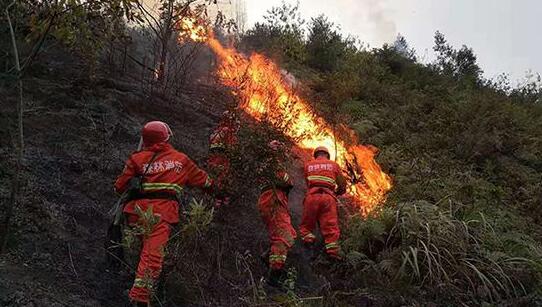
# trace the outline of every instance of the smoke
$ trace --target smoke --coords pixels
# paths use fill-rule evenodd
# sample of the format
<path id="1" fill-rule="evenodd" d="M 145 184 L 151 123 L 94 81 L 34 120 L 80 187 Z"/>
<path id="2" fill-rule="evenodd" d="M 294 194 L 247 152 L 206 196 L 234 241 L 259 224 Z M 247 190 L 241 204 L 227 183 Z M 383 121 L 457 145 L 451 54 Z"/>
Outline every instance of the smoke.
<path id="1" fill-rule="evenodd" d="M 374 41 L 383 42 L 392 42 L 395 40 L 397 33 L 397 28 L 392 16 L 392 11 L 384 6 L 389 1 L 377 0 L 342 0 L 335 3 L 340 3 L 341 12 L 349 14 L 349 20 L 359 25 L 360 19 L 366 21 L 368 27 L 372 35 L 374 35 Z"/>
<path id="2" fill-rule="evenodd" d="M 394 21 L 390 18 L 388 11 L 382 7 L 382 2 L 377 0 L 363 0 L 359 2 L 365 2 L 365 7 L 369 8 L 368 16 L 370 22 L 374 24 L 378 37 L 379 38 L 385 41 L 390 42 L 394 40 L 397 33 L 396 25 Z"/>

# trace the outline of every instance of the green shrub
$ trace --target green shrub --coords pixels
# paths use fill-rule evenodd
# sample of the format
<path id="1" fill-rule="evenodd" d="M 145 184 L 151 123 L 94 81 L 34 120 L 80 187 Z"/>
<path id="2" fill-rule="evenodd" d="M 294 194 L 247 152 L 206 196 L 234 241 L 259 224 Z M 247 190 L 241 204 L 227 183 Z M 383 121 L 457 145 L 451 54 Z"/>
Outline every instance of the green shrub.
<path id="1" fill-rule="evenodd" d="M 214 216 L 214 208 L 209 208 L 204 204 L 203 200 L 198 201 L 193 197 L 188 207 L 187 214 L 187 222 L 182 224 L 181 233 L 184 238 L 193 238 L 195 239 L 200 238 L 207 232 L 212 221 Z"/>

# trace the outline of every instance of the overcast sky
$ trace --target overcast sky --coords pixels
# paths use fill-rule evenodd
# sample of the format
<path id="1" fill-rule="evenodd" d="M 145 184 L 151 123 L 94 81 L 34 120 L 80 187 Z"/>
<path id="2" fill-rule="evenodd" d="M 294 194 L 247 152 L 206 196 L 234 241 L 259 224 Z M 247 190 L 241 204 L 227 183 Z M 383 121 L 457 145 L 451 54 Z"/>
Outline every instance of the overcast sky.
<path id="1" fill-rule="evenodd" d="M 307 20 L 322 13 L 326 15 L 334 22 L 340 25 L 343 33 L 356 36 L 373 47 L 377 47 L 386 42 L 393 42 L 398 32 L 406 37 L 410 45 L 416 49 L 419 58 L 426 62 L 433 58 L 432 48 L 434 32 L 438 30 L 444 33 L 449 42 L 458 48 L 464 44 L 474 49 L 480 65 L 485 72 L 486 77 L 493 77 L 504 72 L 509 73 L 512 80 L 522 79 L 528 70 L 542 73 L 542 1 L 536 0 L 333 0 L 300 0 L 300 7 L 303 17 Z M 282 0 L 246 0 L 248 26 L 260 20 L 268 9 L 281 4 Z"/>

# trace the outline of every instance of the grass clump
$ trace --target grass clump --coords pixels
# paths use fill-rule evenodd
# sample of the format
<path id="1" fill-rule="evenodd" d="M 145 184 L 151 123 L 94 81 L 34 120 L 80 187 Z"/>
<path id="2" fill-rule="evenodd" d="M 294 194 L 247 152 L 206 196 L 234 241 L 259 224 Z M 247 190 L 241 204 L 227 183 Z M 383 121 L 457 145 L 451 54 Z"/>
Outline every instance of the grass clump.
<path id="1" fill-rule="evenodd" d="M 446 301 L 452 304 L 466 303 L 477 304 L 484 302 L 496 303 L 522 298 L 536 291 L 536 285 L 540 283 L 541 250 L 534 240 L 511 230 L 507 236 L 502 236 L 494 229 L 494 222 L 479 211 L 478 218 L 465 218 L 467 215 L 448 209 L 443 209 L 425 201 L 418 201 L 399 204 L 394 207 L 388 207 L 366 218 L 354 217 L 345 231 L 344 247 L 347 254 L 347 272 L 354 272 L 351 280 L 359 286 L 381 288 L 411 295 L 412 300 L 423 298 L 428 301 Z"/>

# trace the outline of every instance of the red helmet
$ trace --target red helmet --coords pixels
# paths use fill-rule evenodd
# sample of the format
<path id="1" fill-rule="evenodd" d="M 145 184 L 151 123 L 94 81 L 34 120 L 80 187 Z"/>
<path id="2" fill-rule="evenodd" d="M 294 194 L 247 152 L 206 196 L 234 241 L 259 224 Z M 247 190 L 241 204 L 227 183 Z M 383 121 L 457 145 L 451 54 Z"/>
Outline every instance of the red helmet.
<path id="1" fill-rule="evenodd" d="M 166 123 L 159 121 L 153 121 L 146 123 L 142 130 L 142 137 L 144 146 L 148 147 L 153 145 L 159 143 L 167 142 L 173 134 L 170 128 Z"/>
<path id="2" fill-rule="evenodd" d="M 330 156 L 330 154 L 328 149 L 324 146 L 320 146 L 316 148 L 315 149 L 313 153 L 313 157 L 316 158 L 319 153 L 323 153 L 327 154 L 329 160 Z"/>
<path id="3" fill-rule="evenodd" d="M 274 151 L 280 150 L 278 149 L 284 145 L 282 142 L 281 142 L 277 140 L 272 140 L 272 141 L 268 143 L 269 148 L 270 148 Z"/>

